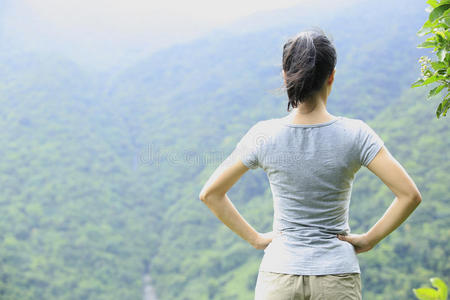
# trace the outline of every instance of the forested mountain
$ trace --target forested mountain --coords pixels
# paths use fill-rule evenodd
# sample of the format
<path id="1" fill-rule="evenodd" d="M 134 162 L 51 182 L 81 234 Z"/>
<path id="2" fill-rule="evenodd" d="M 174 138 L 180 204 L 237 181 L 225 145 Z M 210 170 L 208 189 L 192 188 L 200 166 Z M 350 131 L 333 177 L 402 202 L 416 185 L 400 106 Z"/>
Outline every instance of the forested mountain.
<path id="1" fill-rule="evenodd" d="M 281 86 L 281 49 L 286 38 L 312 25 L 319 25 L 333 36 L 338 54 L 336 80 L 328 102 L 330 113 L 364 120 L 375 129 L 393 155 L 404 165 L 422 192 L 423 202 L 408 221 L 373 250 L 360 255 L 364 299 L 412 299 L 411 289 L 427 282 L 429 277 L 438 276 L 449 282 L 449 213 L 448 158 L 449 140 L 445 138 L 450 123 L 434 118 L 435 105 L 425 99 L 426 89 L 411 90 L 409 86 L 419 75 L 418 57 L 427 52 L 415 48 L 421 40 L 414 34 L 426 18 L 425 4 L 418 0 L 384 1 L 359 1 L 347 9 L 326 14 L 323 20 L 316 14 L 250 30 L 217 31 L 200 39 L 159 51 L 146 59 L 117 73 L 99 75 L 82 68 L 68 58 L 49 53 L 35 53 L 9 47 L 7 41 L 0 41 L 0 127 L 1 181 L 0 204 L 0 299 L 138 299 L 142 297 L 142 275 L 149 272 L 159 299 L 252 299 L 257 271 L 263 252 L 255 250 L 221 223 L 197 197 L 201 187 L 218 164 L 231 152 L 242 136 L 256 121 L 286 115 L 287 98 L 276 89 Z M 374 224 L 395 197 L 369 170 L 362 169 L 355 180 L 350 210 L 351 232 L 362 232 Z M 273 212 L 269 186 L 264 172 L 260 169 L 247 173 L 228 195 L 246 219 L 260 232 L 271 230 Z"/>

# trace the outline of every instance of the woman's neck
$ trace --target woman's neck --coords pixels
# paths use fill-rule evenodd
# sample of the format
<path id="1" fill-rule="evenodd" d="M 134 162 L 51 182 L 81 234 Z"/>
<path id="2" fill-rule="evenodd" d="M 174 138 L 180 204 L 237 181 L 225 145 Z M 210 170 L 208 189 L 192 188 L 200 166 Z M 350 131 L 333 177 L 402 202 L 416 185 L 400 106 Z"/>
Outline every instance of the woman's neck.
<path id="1" fill-rule="evenodd" d="M 297 108 L 292 111 L 292 115 L 290 119 L 291 123 L 296 124 L 311 124 L 322 123 L 330 121 L 336 118 L 336 116 L 332 115 L 327 111 L 325 103 L 322 101 L 317 101 L 313 103 L 309 102 L 299 104 Z"/>

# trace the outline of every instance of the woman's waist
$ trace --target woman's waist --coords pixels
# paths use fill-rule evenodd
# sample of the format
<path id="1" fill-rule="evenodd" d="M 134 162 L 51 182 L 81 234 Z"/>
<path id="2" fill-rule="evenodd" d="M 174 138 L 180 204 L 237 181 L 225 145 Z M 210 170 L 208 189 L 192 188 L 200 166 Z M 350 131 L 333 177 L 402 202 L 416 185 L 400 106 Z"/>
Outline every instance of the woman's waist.
<path id="1" fill-rule="evenodd" d="M 326 228 L 324 227 L 307 227 L 285 228 L 281 228 L 277 227 L 279 228 L 274 228 L 274 232 L 278 235 L 283 236 L 286 240 L 291 242 L 305 245 L 316 246 L 320 246 L 336 244 L 336 242 L 343 242 L 337 238 L 337 234 L 341 234 L 345 235 L 349 232 L 349 228 L 335 227 Z"/>
<path id="2" fill-rule="evenodd" d="M 312 247 L 308 245 L 298 244 L 294 244 L 285 240 L 285 237 L 277 239 L 274 243 L 269 244 L 268 250 L 266 249 L 261 265 L 263 269 L 282 273 L 288 270 L 298 270 L 302 272 L 317 272 L 317 274 L 328 273 L 331 271 L 348 272 L 360 272 L 358 258 L 354 249 L 350 243 L 339 240 L 336 242 L 330 242 L 330 246 Z"/>
<path id="3" fill-rule="evenodd" d="M 347 222 L 339 222 L 328 224 L 301 223 L 297 223 L 289 222 L 284 220 L 274 221 L 273 227 L 273 231 L 282 234 L 284 234 L 295 237 L 319 237 L 330 238 L 336 236 L 337 234 L 341 234 L 345 235 L 349 233 L 350 229 Z"/>
<path id="4" fill-rule="evenodd" d="M 273 255 L 286 258 L 287 260 L 292 259 L 299 260 L 326 260 L 342 259 L 345 260 L 354 259 L 356 255 L 353 245 L 348 242 L 335 238 L 326 239 L 316 238 L 309 238 L 292 236 L 284 233 L 282 233 L 275 236 L 264 252 L 271 256 Z"/>

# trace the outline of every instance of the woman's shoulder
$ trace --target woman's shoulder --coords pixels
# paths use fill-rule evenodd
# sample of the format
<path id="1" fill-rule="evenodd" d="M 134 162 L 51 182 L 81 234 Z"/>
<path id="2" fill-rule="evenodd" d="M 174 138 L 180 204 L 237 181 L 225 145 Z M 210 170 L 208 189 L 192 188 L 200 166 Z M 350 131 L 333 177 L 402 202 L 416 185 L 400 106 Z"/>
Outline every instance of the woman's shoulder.
<path id="1" fill-rule="evenodd" d="M 350 130 L 355 131 L 359 131 L 362 129 L 366 129 L 364 128 L 368 126 L 367 125 L 364 120 L 357 118 L 353 118 L 344 116 L 340 116 L 340 122 L 336 122 L 339 124 L 343 127 Z"/>
<path id="2" fill-rule="evenodd" d="M 261 144 L 265 144 L 274 138 L 274 137 L 279 136 L 283 128 L 282 123 L 282 118 L 272 118 L 270 119 L 266 119 L 257 121 L 249 130 L 246 136 L 248 136 L 247 139 L 250 139 L 252 143 Z"/>
<path id="3" fill-rule="evenodd" d="M 351 125 L 360 125 L 363 120 L 358 118 L 353 118 L 344 116 L 340 116 L 341 121 L 344 123 Z"/>
<path id="4" fill-rule="evenodd" d="M 347 122 L 350 123 L 354 124 L 363 125 L 367 124 L 365 120 L 363 119 L 357 118 L 353 118 L 342 116 L 341 115 L 342 120 Z"/>
<path id="5" fill-rule="evenodd" d="M 274 118 L 261 120 L 256 123 L 254 127 L 257 131 L 261 132 L 270 133 L 272 134 L 279 131 L 279 130 L 283 128 L 283 125 L 285 121 L 285 117 L 280 117 L 282 118 Z"/>

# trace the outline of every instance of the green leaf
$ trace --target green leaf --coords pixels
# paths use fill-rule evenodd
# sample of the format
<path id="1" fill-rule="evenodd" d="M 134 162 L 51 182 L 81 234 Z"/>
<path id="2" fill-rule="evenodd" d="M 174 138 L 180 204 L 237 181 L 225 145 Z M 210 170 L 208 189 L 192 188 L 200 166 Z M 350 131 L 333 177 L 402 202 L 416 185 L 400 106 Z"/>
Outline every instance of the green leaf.
<path id="1" fill-rule="evenodd" d="M 431 23 L 428 19 L 423 25 L 422 28 L 428 28 L 432 29 L 433 27 L 432 21 Z"/>
<path id="2" fill-rule="evenodd" d="M 442 4 L 434 8 L 431 12 L 429 16 L 429 21 L 432 22 L 433 22 L 443 14 L 446 10 L 450 8 L 450 4 Z"/>
<path id="3" fill-rule="evenodd" d="M 435 277 L 430 279 L 432 286 L 437 288 L 438 292 L 440 296 L 440 300 L 446 300 L 447 298 L 447 287 L 445 283 L 439 278 L 437 277 Z M 443 101 L 444 105 L 444 111 L 448 99 L 447 99 Z"/>
<path id="4" fill-rule="evenodd" d="M 441 102 L 438 106 L 437 110 L 436 111 L 436 115 L 439 120 L 439 118 L 443 110 L 443 106 Z M 437 297 L 436 299 L 438 299 Z"/>
<path id="5" fill-rule="evenodd" d="M 448 52 L 444 49 L 440 49 L 439 51 L 438 49 L 437 56 L 441 62 L 443 62 L 447 53 Z"/>
<path id="6" fill-rule="evenodd" d="M 448 98 L 446 99 L 442 102 L 443 106 L 443 108 L 442 112 L 444 117 L 446 116 L 447 112 L 450 107 L 450 102 Z M 444 300 L 447 299 L 447 295 L 446 294 Z"/>
<path id="7" fill-rule="evenodd" d="M 418 79 L 418 80 L 414 82 L 411 86 L 411 88 L 422 86 L 422 83 L 425 81 L 422 79 Z"/>
<path id="8" fill-rule="evenodd" d="M 443 85 L 436 87 L 429 91 L 428 96 L 427 94 L 427 98 L 430 98 L 438 94 L 439 94 L 439 92 L 446 86 L 444 83 Z"/>
<path id="9" fill-rule="evenodd" d="M 445 80 L 446 78 L 445 79 L 446 74 L 446 70 L 445 69 L 441 69 L 437 71 L 434 73 L 438 76 L 439 76 L 440 79 Z"/>
<path id="10" fill-rule="evenodd" d="M 448 18 L 450 18 L 450 13 L 446 13 L 449 12 L 450 12 L 450 9 L 447 10 L 447 11 L 433 22 L 431 27 L 436 28 L 448 28 Z"/>
<path id="11" fill-rule="evenodd" d="M 450 40 L 450 32 L 449 31 L 445 31 L 445 36 L 447 40 Z M 450 20 L 450 17 L 449 18 Z"/>
<path id="12" fill-rule="evenodd" d="M 438 23 L 435 25 L 434 26 L 435 29 L 441 28 L 446 30 L 448 27 L 446 24 L 442 23 Z"/>
<path id="13" fill-rule="evenodd" d="M 450 26 L 450 18 L 449 16 L 445 16 L 441 19 L 442 21 L 445 25 Z"/>
<path id="14" fill-rule="evenodd" d="M 430 84 L 440 79 L 440 77 L 433 75 L 425 80 L 421 79 L 418 80 L 411 85 L 412 88 L 426 85 Z"/>
<path id="15" fill-rule="evenodd" d="M 435 38 L 436 36 L 436 41 L 439 43 L 443 43 L 441 44 L 445 43 L 445 39 L 443 35 L 444 34 L 438 33 L 436 33 Z"/>
<path id="16" fill-rule="evenodd" d="M 431 66 L 432 66 L 434 70 L 446 69 L 447 67 L 447 65 L 443 62 L 440 61 L 436 62 L 432 61 L 434 62 L 431 62 Z"/>
<path id="17" fill-rule="evenodd" d="M 428 27 L 423 27 L 419 29 L 416 34 L 418 36 L 423 36 L 432 32 L 432 28 Z"/>
<path id="18" fill-rule="evenodd" d="M 437 76 L 434 75 L 430 77 L 424 81 L 421 85 L 422 86 L 427 85 L 436 81 L 439 79 Z"/>
<path id="19" fill-rule="evenodd" d="M 437 33 L 433 36 L 429 37 L 424 41 L 432 42 L 436 42 L 437 41 L 436 37 Z"/>
<path id="20" fill-rule="evenodd" d="M 419 288 L 417 289 L 413 289 L 413 291 L 416 297 L 420 300 L 435 300 L 439 299 L 438 297 L 438 293 L 435 289 L 429 288 Z"/>
<path id="21" fill-rule="evenodd" d="M 436 1 L 438 0 L 427 0 L 426 3 L 430 5 L 434 8 L 438 6 L 440 4 Z"/>
<path id="22" fill-rule="evenodd" d="M 422 43 L 417 46 L 417 48 L 429 48 L 434 47 L 436 46 L 436 42 L 434 42 L 426 41 Z"/>

